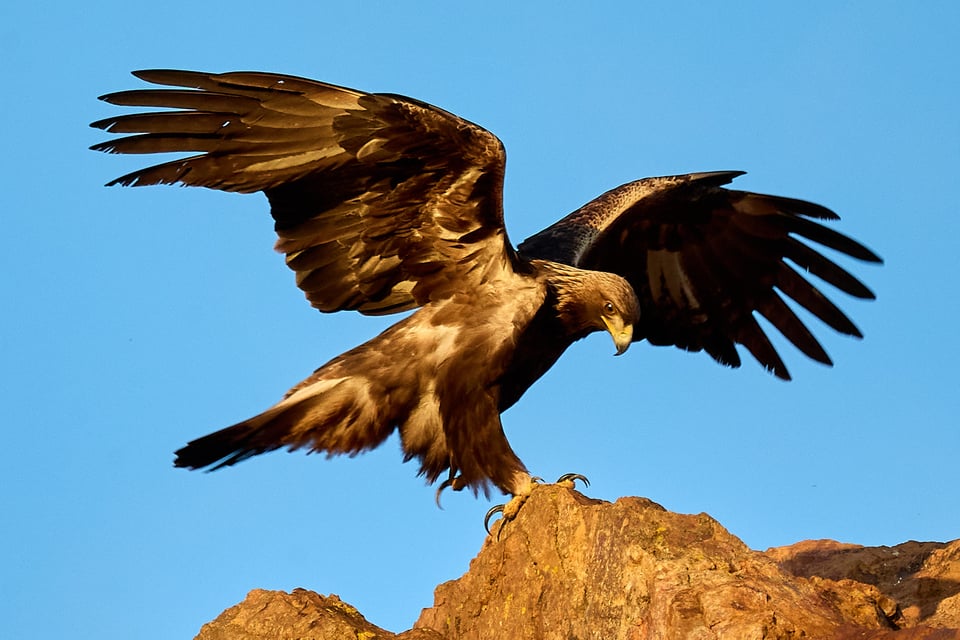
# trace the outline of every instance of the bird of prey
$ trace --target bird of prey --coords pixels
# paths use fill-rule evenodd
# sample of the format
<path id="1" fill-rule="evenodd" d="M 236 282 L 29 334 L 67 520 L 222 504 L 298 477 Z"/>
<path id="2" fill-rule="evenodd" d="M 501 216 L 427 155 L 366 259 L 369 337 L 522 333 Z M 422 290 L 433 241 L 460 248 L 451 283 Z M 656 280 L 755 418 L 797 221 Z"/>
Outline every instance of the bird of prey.
<path id="1" fill-rule="evenodd" d="M 368 93 L 303 78 L 259 72 L 209 73 L 152 69 L 133 74 L 146 82 L 167 87 L 117 92 L 101 97 L 112 105 L 168 109 L 114 116 L 91 125 L 123 136 L 92 146 L 94 150 L 122 154 L 193 153 L 113 179 L 110 185 L 182 184 L 243 193 L 263 192 L 268 199 L 281 251 L 311 305 L 323 312 L 350 310 L 376 315 L 417 309 L 381 334 L 327 362 L 262 414 L 193 441 L 176 452 L 176 467 L 220 468 L 280 447 L 349 455 L 376 447 L 398 429 L 405 460 L 416 459 L 430 484 L 447 475 L 440 487 L 488 491 L 490 483 L 510 496 L 511 516 L 530 492 L 534 481 L 504 436 L 500 416 L 576 341 L 595 331 L 608 331 L 620 355 L 636 340 L 705 352 L 724 365 L 739 367 L 738 343 L 775 376 L 789 380 L 787 369 L 756 318 L 762 316 L 804 354 L 824 364 L 831 361 L 819 342 L 784 300 L 784 295 L 840 333 L 860 337 L 852 321 L 800 272 L 807 272 L 855 298 L 873 298 L 871 290 L 809 243 L 867 262 L 881 262 L 872 250 L 818 222 L 838 219 L 830 209 L 801 200 L 725 189 L 742 171 L 725 171 L 640 179 L 614 188 L 514 248 L 505 231 L 502 206 L 505 153 L 501 141 L 483 128 L 424 102 L 394 94 Z"/>

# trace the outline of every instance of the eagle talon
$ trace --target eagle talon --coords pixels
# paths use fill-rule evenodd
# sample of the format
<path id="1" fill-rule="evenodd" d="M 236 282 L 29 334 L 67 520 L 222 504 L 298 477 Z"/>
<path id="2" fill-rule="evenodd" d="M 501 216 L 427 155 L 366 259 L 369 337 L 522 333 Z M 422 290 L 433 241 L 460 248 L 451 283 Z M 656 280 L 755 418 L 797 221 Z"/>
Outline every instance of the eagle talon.
<path id="1" fill-rule="evenodd" d="M 497 540 L 499 541 L 503 526 L 507 522 L 514 519 L 529 496 L 529 491 L 521 494 L 514 495 L 507 503 L 494 506 L 485 514 L 484 525 L 487 535 L 491 534 L 490 521 L 493 516 L 498 513 L 502 514 L 501 525 L 498 529 Z M 567 473 L 558 478 L 555 484 L 575 489 L 577 480 L 582 481 L 585 486 L 589 486 L 589 480 L 583 475 L 576 473 Z M 542 482 L 542 477 L 530 477 L 530 489 Z"/>
<path id="2" fill-rule="evenodd" d="M 555 484 L 567 486 L 571 489 L 575 489 L 577 480 L 582 481 L 585 487 L 590 487 L 590 482 L 586 477 L 578 473 L 565 473 L 557 479 Z"/>
<path id="3" fill-rule="evenodd" d="M 503 513 L 505 505 L 501 504 L 502 505 L 497 505 L 488 510 L 485 516 L 484 521 L 484 526 L 486 531 L 489 536 L 491 533 L 489 526 L 491 517 L 492 517 L 497 513 Z M 499 531 L 498 533 L 498 541 L 499 539 Z"/>
<path id="4" fill-rule="evenodd" d="M 461 477 L 456 475 L 452 470 L 449 477 L 441 483 L 436 492 L 435 499 L 438 508 L 443 509 L 440 500 L 442 491 L 448 487 L 455 491 L 460 491 L 466 486 Z"/>
<path id="5" fill-rule="evenodd" d="M 502 514 L 501 520 L 501 525 L 498 529 L 497 540 L 499 540 L 503 529 L 503 525 L 516 518 L 521 508 L 526 502 L 534 485 L 538 484 L 535 478 L 532 478 L 529 488 L 522 493 L 514 494 L 511 499 L 504 504 L 493 506 L 487 513 L 484 520 L 484 526 L 489 535 L 491 532 L 489 527 L 490 519 L 494 514 L 498 513 Z"/>

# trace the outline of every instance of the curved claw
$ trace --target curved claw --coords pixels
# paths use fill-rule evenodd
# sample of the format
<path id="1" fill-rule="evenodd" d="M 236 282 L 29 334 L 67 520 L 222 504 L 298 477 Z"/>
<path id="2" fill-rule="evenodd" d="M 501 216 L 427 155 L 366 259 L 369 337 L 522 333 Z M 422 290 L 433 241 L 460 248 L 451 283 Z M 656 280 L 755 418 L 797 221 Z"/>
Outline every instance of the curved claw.
<path id="1" fill-rule="evenodd" d="M 489 509 L 484 518 L 484 525 L 487 535 L 491 534 L 490 525 L 491 518 L 498 513 L 502 515 L 500 528 L 498 529 L 497 540 L 499 540 L 505 524 L 516 517 L 520 509 L 528 498 L 533 487 L 543 481 L 538 477 L 531 477 L 526 490 L 514 495 L 507 503 L 495 506 Z M 589 486 L 589 481 L 585 476 L 575 473 L 569 473 L 562 475 L 556 482 L 574 489 L 577 480 L 582 481 L 585 486 Z M 451 484 L 456 490 L 456 479 L 450 480 L 443 485 Z"/>
<path id="2" fill-rule="evenodd" d="M 497 505 L 488 510 L 485 516 L 484 521 L 484 526 L 488 536 L 491 532 L 489 527 L 490 519 L 497 513 L 503 513 L 505 505 L 501 504 L 502 505 Z"/>
<path id="3" fill-rule="evenodd" d="M 590 482 L 586 477 L 578 473 L 565 473 L 556 482 L 556 484 L 560 484 L 569 482 L 571 484 L 571 488 L 575 488 L 577 479 L 578 480 L 582 481 L 585 487 L 590 487 Z"/>
<path id="4" fill-rule="evenodd" d="M 447 479 L 441 483 L 436 492 L 435 497 L 435 501 L 439 509 L 443 509 L 441 502 L 441 495 L 443 490 L 452 485 L 452 479 Z"/>
<path id="5" fill-rule="evenodd" d="M 442 491 L 448 487 L 455 491 L 459 491 L 463 489 L 465 485 L 461 481 L 460 476 L 455 476 L 452 472 L 450 476 L 441 483 L 436 492 L 435 499 L 438 508 L 443 509 L 440 500 Z"/>

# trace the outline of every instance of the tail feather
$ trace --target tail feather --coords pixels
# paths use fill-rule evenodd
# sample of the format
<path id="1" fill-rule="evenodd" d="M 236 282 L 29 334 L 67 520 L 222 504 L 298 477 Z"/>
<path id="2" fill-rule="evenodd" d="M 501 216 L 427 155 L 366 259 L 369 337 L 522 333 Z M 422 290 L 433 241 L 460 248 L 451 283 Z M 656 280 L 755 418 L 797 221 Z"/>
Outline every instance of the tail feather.
<path id="1" fill-rule="evenodd" d="M 343 453 L 354 454 L 377 446 L 389 435 L 395 424 L 383 393 L 375 393 L 369 380 L 356 377 L 317 381 L 300 385 L 281 402 L 255 417 L 192 441 L 175 453 L 174 466 L 192 469 L 209 468 L 213 470 L 232 465 L 251 457 L 285 447 L 291 450 L 308 447 L 313 451 L 324 451 L 331 455 Z"/>
<path id="2" fill-rule="evenodd" d="M 270 410 L 253 418 L 194 440 L 175 452 L 174 466 L 183 468 L 194 469 L 209 467 L 211 471 L 235 464 L 246 459 L 284 446 L 288 429 L 284 429 L 281 422 L 277 421 Z"/>

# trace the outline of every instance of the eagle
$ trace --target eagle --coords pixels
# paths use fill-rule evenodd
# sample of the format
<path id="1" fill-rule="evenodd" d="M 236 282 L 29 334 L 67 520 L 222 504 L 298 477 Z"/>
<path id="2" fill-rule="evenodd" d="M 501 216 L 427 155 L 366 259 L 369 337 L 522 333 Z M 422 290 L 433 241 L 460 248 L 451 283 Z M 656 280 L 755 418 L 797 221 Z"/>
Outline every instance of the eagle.
<path id="1" fill-rule="evenodd" d="M 869 248 L 821 223 L 839 219 L 830 209 L 806 201 L 725 188 L 741 171 L 721 171 L 639 179 L 612 189 L 514 247 L 508 238 L 503 217 L 504 146 L 494 134 L 441 108 L 401 95 L 365 92 L 294 76 L 257 72 L 210 73 L 175 70 L 143 70 L 133 75 L 157 87 L 111 93 L 100 98 L 111 105 L 154 109 L 101 119 L 90 126 L 122 136 L 92 146 L 92 150 L 126 154 L 181 153 L 178 158 L 130 173 L 107 184 L 132 186 L 176 184 L 267 195 L 278 238 L 276 245 L 310 304 L 323 313 L 352 310 L 374 316 L 416 310 L 372 339 L 330 360 L 259 415 L 192 441 L 174 454 L 176 467 L 218 469 L 279 448 L 352 455 L 377 447 L 397 429 L 405 461 L 417 459 L 420 473 L 431 485 L 446 475 L 439 488 L 488 492 L 491 484 L 512 497 L 503 515 L 513 517 L 536 483 L 508 442 L 500 418 L 557 360 L 571 344 L 598 330 L 609 332 L 619 356 L 636 340 L 706 353 L 723 365 L 739 367 L 738 344 L 778 378 L 790 379 L 789 371 L 758 320 L 761 316 L 807 357 L 830 366 L 830 358 L 785 297 L 841 334 L 862 337 L 854 323 L 802 274 L 807 273 L 855 298 L 873 299 L 873 292 L 810 243 L 865 262 L 882 262 Z"/>

